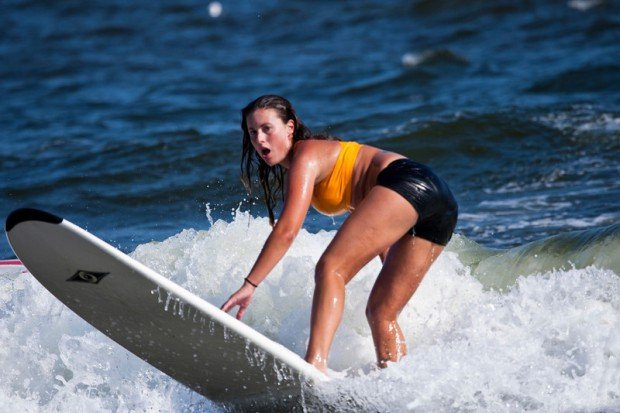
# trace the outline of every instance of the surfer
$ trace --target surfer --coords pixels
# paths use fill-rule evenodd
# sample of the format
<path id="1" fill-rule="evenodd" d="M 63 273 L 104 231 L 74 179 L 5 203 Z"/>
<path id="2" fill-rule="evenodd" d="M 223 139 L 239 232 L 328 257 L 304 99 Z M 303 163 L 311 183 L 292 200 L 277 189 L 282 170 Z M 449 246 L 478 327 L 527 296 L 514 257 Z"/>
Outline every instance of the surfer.
<path id="1" fill-rule="evenodd" d="M 345 286 L 373 257 L 380 256 L 383 265 L 370 294 L 365 312 L 371 329 L 379 367 L 386 367 L 388 361 L 396 361 L 406 354 L 405 340 L 397 320 L 399 314 L 416 290 L 428 270 L 451 238 L 457 219 L 457 204 L 447 185 L 427 167 L 398 154 L 354 142 L 347 142 L 323 135 L 315 135 L 302 123 L 288 100 L 274 95 L 265 95 L 251 102 L 242 111 L 243 146 L 241 163 L 244 185 L 251 192 L 253 179 L 257 173 L 273 229 L 243 284 L 221 307 L 225 312 L 239 306 L 236 316 L 240 320 L 252 299 L 255 290 L 286 253 L 301 227 L 310 206 L 327 215 L 350 213 L 317 263 L 315 273 L 315 287 L 312 307 L 310 337 L 305 360 L 326 373 L 329 350 L 344 309 Z M 279 219 L 275 221 L 274 212 L 278 198 L 283 198 L 283 207 Z"/>

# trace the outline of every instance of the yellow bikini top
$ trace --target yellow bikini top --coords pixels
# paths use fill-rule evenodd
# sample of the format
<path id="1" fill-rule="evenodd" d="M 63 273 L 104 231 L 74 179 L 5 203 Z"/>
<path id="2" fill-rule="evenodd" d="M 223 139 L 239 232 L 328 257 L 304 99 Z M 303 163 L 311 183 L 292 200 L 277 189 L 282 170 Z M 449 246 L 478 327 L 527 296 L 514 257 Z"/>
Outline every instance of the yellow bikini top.
<path id="1" fill-rule="evenodd" d="M 340 142 L 341 149 L 333 169 L 330 174 L 313 187 L 312 206 L 318 211 L 326 215 L 339 215 L 348 211 L 351 205 L 352 183 L 353 168 L 361 145 L 356 142 Z"/>

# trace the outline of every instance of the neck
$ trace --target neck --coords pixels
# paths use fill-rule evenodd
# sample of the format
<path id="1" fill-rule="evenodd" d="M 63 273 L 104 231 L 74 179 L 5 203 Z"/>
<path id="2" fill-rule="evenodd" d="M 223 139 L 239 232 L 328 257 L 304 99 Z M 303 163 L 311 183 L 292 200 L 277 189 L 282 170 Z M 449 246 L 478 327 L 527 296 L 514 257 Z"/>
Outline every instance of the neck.
<path id="1" fill-rule="evenodd" d="M 293 144 L 289 150 L 288 154 L 287 155 L 279 164 L 279 165 L 288 170 L 289 169 L 291 160 L 292 160 L 295 144 Z"/>
<path id="2" fill-rule="evenodd" d="M 279 165 L 288 170 L 290 165 L 290 159 L 292 155 L 292 151 L 291 151 L 284 160 L 282 160 L 279 164 Z"/>

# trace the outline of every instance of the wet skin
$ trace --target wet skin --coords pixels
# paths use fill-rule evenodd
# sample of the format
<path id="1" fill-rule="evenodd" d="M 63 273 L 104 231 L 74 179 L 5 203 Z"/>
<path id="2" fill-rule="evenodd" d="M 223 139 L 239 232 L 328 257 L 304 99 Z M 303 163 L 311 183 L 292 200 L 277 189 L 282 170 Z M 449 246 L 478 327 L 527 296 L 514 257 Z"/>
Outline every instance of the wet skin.
<path id="1" fill-rule="evenodd" d="M 305 359 L 322 371 L 326 372 L 329 351 L 344 308 L 345 285 L 371 260 L 379 255 L 384 263 L 369 297 L 366 313 L 371 329 L 379 367 L 385 367 L 387 362 L 399 360 L 407 351 L 404 337 L 396 319 L 444 247 L 411 235 L 407 232 L 417 222 L 418 214 L 408 201 L 388 188 L 375 185 L 377 176 L 382 169 L 402 155 L 363 145 L 355 162 L 352 180 L 353 186 L 351 212 L 317 263 L 315 274 L 316 285 L 313 298 L 310 339 Z M 340 144 L 334 141 L 310 140 L 293 143 L 292 136 L 294 128 L 293 120 L 284 123 L 275 110 L 258 109 L 245 118 L 253 147 L 268 165 L 278 164 L 288 169 L 283 210 L 247 278 L 257 285 L 263 281 L 287 251 L 301 227 L 310 206 L 314 186 L 331 173 L 340 151 Z M 236 316 L 240 320 L 251 301 L 255 287 L 245 281 L 241 288 L 232 295 L 222 307 L 225 312 L 239 306 Z"/>

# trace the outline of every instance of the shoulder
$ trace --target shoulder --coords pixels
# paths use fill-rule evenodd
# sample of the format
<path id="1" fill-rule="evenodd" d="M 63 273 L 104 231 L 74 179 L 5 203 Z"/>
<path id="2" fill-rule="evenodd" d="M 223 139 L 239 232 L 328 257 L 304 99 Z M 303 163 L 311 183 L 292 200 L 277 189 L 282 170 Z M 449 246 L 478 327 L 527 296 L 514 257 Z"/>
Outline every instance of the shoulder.
<path id="1" fill-rule="evenodd" d="M 320 162 L 320 157 L 321 145 L 316 143 L 318 141 L 310 140 L 296 142 L 293 148 L 293 153 L 291 159 L 289 172 L 295 173 L 306 172 L 310 170 L 315 170 Z"/>
<path id="2" fill-rule="evenodd" d="M 326 156 L 326 154 L 333 151 L 339 147 L 338 141 L 334 141 L 311 139 L 296 142 L 294 148 L 293 159 L 301 160 L 320 159 Z"/>
<path id="3" fill-rule="evenodd" d="M 295 152 L 307 152 L 316 151 L 326 147 L 332 145 L 338 141 L 325 140 L 315 139 L 305 139 L 307 140 L 302 140 L 295 143 Z"/>
<path id="4" fill-rule="evenodd" d="M 293 155 L 291 161 L 290 172 L 297 173 L 309 173 L 315 176 L 324 176 L 326 171 L 332 167 L 340 151 L 339 141 L 327 140 L 315 140 L 312 139 L 308 140 L 300 141 L 295 144 Z"/>

